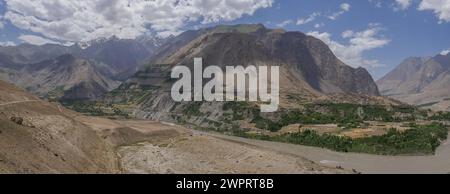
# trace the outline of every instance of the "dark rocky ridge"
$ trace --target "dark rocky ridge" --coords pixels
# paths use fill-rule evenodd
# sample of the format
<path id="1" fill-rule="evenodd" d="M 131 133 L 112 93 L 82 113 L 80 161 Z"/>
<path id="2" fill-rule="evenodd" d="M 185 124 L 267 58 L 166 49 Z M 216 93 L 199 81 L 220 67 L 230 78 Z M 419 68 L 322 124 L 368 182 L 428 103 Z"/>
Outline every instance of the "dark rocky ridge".
<path id="1" fill-rule="evenodd" d="M 195 32 L 190 31 L 180 35 L 179 38 L 187 41 L 178 41 L 174 43 L 170 42 L 166 47 L 171 49 L 164 49 L 152 58 L 150 63 L 153 64 L 185 65 L 192 66 L 194 57 L 202 57 L 204 61 L 204 65 L 215 65 L 223 67 L 227 65 L 231 65 L 236 66 L 241 65 L 246 66 L 251 64 L 258 65 L 280 65 L 289 70 L 293 71 L 296 77 L 320 93 L 334 93 L 338 92 L 371 95 L 375 96 L 379 95 L 377 87 L 367 70 L 360 68 L 355 69 L 341 62 L 332 52 L 326 44 L 317 39 L 299 32 L 287 32 L 280 30 L 274 30 L 268 29 L 261 25 L 238 25 L 236 26 L 219 26 L 215 28 L 208 29 Z M 196 35 L 198 38 L 191 38 Z"/>

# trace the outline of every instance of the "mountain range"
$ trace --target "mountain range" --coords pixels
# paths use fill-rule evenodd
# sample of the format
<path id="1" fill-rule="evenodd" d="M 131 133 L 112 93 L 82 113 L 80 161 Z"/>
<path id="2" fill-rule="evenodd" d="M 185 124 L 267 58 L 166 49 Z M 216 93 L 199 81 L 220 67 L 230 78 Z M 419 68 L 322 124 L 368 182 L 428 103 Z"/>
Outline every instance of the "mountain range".
<path id="1" fill-rule="evenodd" d="M 155 64 L 164 64 L 163 70 L 156 70 L 166 75 L 174 65 L 185 65 L 192 66 L 192 57 L 203 57 L 205 64 L 222 66 L 229 65 L 237 66 L 260 65 L 281 65 L 282 77 L 282 91 L 310 99 L 335 93 L 349 93 L 361 95 L 379 96 L 378 88 L 369 73 L 363 68 L 355 69 L 345 64 L 334 55 L 325 43 L 317 39 L 299 32 L 288 32 L 281 29 L 268 29 L 260 25 L 251 25 L 219 26 L 197 30 L 186 31 L 178 36 L 170 37 L 164 39 L 145 36 L 134 39 L 121 39 L 114 37 L 96 40 L 85 43 L 78 43 L 68 46 L 50 44 L 39 46 L 24 44 L 17 46 L 0 48 L 0 78 L 16 84 L 42 97 L 53 97 L 57 99 L 83 100 L 88 99 L 97 99 L 103 94 L 115 88 L 120 81 L 128 84 L 148 68 L 153 69 Z M 156 82 L 157 77 L 151 79 Z"/>
<path id="2" fill-rule="evenodd" d="M 450 79 L 450 54 L 445 55 L 439 54 L 433 57 L 412 57 L 405 60 L 396 68 L 378 81 L 377 82 L 378 85 L 382 94 L 410 104 L 418 105 L 422 107 L 442 111 L 450 111 L 450 91 L 449 87 Z"/>
<path id="3" fill-rule="evenodd" d="M 406 105 L 400 101 L 419 105 L 423 107 L 444 107 L 445 103 L 450 102 L 450 93 L 447 86 L 450 80 L 450 55 L 439 55 L 427 58 L 411 58 L 376 83 L 366 69 L 349 66 L 336 57 L 327 45 L 318 39 L 300 32 L 293 32 L 280 29 L 269 29 L 259 23 L 228 26 L 223 25 L 202 29 L 189 31 L 163 39 L 144 36 L 134 39 L 105 38 L 69 46 L 49 44 L 40 46 L 25 44 L 17 46 L 0 47 L 0 79 L 11 83 L 0 82 L 0 173 L 92 173 L 143 172 L 143 168 L 163 167 L 157 171 L 144 171 L 169 173 L 174 172 L 164 164 L 168 161 L 177 169 L 186 164 L 195 166 L 203 171 L 216 163 L 208 163 L 207 167 L 197 165 L 206 161 L 218 161 L 236 150 L 243 151 L 242 146 L 233 148 L 234 144 L 251 145 L 219 136 L 209 140 L 206 134 L 196 130 L 208 130 L 235 136 L 314 146 L 345 152 L 350 148 L 356 152 L 385 154 L 421 151 L 432 154 L 448 130 L 442 125 L 443 131 L 425 128 L 415 129 L 417 121 L 422 121 L 433 115 L 438 119 L 446 115 Z M 225 66 L 280 66 L 280 104 L 278 112 L 262 113 L 259 108 L 260 102 L 174 102 L 170 92 L 175 79 L 171 79 L 171 69 L 181 65 L 193 69 L 194 58 L 203 58 L 203 68 L 214 65 L 225 70 Z M 267 162 L 275 158 L 277 166 L 282 161 L 292 161 L 305 172 L 323 171 L 320 165 L 311 165 L 304 159 L 293 159 L 281 160 L 279 155 L 267 158 L 259 151 L 249 157 L 227 159 L 226 169 L 249 161 L 251 168 L 263 160 L 264 166 L 256 171 L 270 167 Z M 213 154 L 221 155 L 216 158 L 203 159 Z M 395 127 L 412 129 L 396 132 Z M 156 158 L 163 162 L 155 165 Z M 178 146 L 181 151 L 173 152 Z M 140 120 L 127 120 L 131 117 Z M 187 154 L 194 152 L 197 156 Z M 308 166 L 315 167 L 304 170 Z"/>
<path id="4" fill-rule="evenodd" d="M 152 38 L 144 36 L 134 39 L 119 39 L 115 37 L 101 39 L 84 43 L 79 43 L 69 46 L 50 44 L 40 46 L 27 44 L 23 44 L 16 46 L 0 47 L 0 78 L 4 80 L 22 87 L 42 97 L 47 97 L 67 100 L 72 99 L 77 100 L 94 99 L 115 88 L 119 85 L 121 79 L 125 79 L 136 72 L 138 67 L 159 48 L 165 40 L 158 38 Z"/>
<path id="5" fill-rule="evenodd" d="M 198 125 L 202 125 L 207 121 L 222 122 L 227 115 L 226 109 L 231 104 L 222 102 L 207 103 L 193 102 L 174 102 L 171 97 L 170 91 L 175 80 L 169 78 L 172 67 L 183 65 L 193 69 L 193 58 L 202 57 L 204 67 L 211 65 L 219 66 L 224 70 L 225 66 L 280 66 L 280 110 L 301 108 L 303 103 L 320 102 L 351 103 L 372 103 L 377 104 L 386 103 L 385 99 L 379 96 L 379 92 L 376 84 L 368 72 L 362 68 L 353 68 L 345 64 L 336 57 L 325 43 L 318 39 L 299 32 L 289 32 L 279 29 L 269 29 L 261 25 L 236 25 L 234 26 L 219 26 L 211 28 L 185 32 L 174 38 L 167 41 L 154 56 L 149 58 L 147 65 L 142 66 L 138 72 L 125 81 L 116 89 L 106 94 L 102 101 L 108 104 L 118 104 L 133 116 L 144 119 L 176 121 L 181 117 L 189 115 L 188 122 Z M 244 111 L 250 111 L 250 107 Z"/>

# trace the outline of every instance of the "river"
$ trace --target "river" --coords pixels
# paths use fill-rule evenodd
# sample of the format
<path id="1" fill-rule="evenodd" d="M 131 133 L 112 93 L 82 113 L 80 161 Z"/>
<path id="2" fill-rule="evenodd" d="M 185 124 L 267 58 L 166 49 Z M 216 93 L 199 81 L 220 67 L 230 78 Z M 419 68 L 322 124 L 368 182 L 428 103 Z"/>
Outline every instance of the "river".
<path id="1" fill-rule="evenodd" d="M 385 156 L 364 154 L 352 153 L 342 153 L 319 148 L 298 145 L 275 142 L 271 142 L 227 136 L 219 134 L 208 134 L 217 138 L 251 145 L 284 153 L 306 158 L 320 164 L 333 167 L 340 166 L 346 169 L 354 169 L 359 172 L 366 174 L 445 174 L 450 173 L 450 138 L 437 149 L 436 155 L 430 156 Z"/>

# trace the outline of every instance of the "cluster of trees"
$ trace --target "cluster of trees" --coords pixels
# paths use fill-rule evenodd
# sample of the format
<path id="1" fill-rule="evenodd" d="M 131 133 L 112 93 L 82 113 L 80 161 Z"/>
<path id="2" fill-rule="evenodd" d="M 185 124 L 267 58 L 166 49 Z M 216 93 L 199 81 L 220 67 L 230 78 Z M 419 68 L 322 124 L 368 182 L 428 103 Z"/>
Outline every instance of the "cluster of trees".
<path id="1" fill-rule="evenodd" d="M 273 136 L 249 134 L 241 132 L 233 134 L 235 135 L 247 138 L 252 138 L 269 141 L 275 141 L 325 148 L 342 152 L 351 152 L 375 154 L 388 155 L 411 154 L 433 154 L 442 141 L 447 140 L 448 130 L 447 126 L 437 123 L 423 126 L 413 125 L 413 128 L 404 132 L 392 129 L 386 134 L 381 136 L 376 136 L 358 139 L 353 139 L 348 137 L 344 137 L 328 134 L 321 135 L 314 131 L 308 130 L 298 133 Z"/>
<path id="2" fill-rule="evenodd" d="M 341 127 L 346 128 L 355 128 L 363 125 L 363 121 L 380 121 L 389 122 L 414 121 L 417 119 L 414 115 L 418 114 L 418 110 L 413 107 L 407 106 L 392 107 L 389 110 L 387 107 L 379 105 L 367 105 L 345 104 L 333 104 L 315 104 L 307 105 L 305 110 L 300 111 L 296 110 L 285 112 L 277 122 L 263 117 L 258 114 L 255 115 L 252 122 L 256 124 L 258 128 L 273 131 L 277 131 L 286 126 L 293 124 L 337 124 Z M 400 113 L 408 115 L 410 116 L 400 117 L 395 117 L 396 113 Z M 321 109 L 321 112 L 316 111 Z"/>
<path id="3" fill-rule="evenodd" d="M 136 88 L 132 88 L 136 86 L 129 83 L 122 85 L 118 88 L 108 93 L 107 95 L 112 98 L 117 99 L 121 99 L 120 104 L 138 104 L 142 103 L 147 100 L 153 93 L 153 89 L 151 89 L 151 86 L 139 86 Z"/>
<path id="4" fill-rule="evenodd" d="M 450 121 L 450 112 L 439 112 L 435 114 L 430 117 L 429 119 L 433 120 L 444 121 Z"/>
<path id="5" fill-rule="evenodd" d="M 257 128 L 267 130 L 273 132 L 279 131 L 283 126 L 284 125 L 279 122 L 275 122 L 269 119 L 263 117 L 259 115 L 256 115 L 254 119 L 253 118 L 252 123 L 254 123 Z"/>
<path id="6" fill-rule="evenodd" d="M 202 102 L 194 102 L 187 104 L 184 108 L 183 113 L 189 117 L 192 116 L 200 116 L 202 115 L 202 111 L 201 113 L 200 109 L 202 105 Z"/>
<path id="7" fill-rule="evenodd" d="M 87 114 L 93 116 L 120 116 L 124 117 L 129 118 L 129 114 L 126 112 L 117 107 L 116 107 L 111 104 L 106 104 L 90 101 L 67 101 L 61 104 L 77 112 Z M 112 111 L 104 111 L 108 109 Z"/>
<path id="8" fill-rule="evenodd" d="M 247 102 L 226 102 L 223 107 L 223 110 L 226 111 L 230 111 L 231 113 L 231 118 L 228 119 L 231 119 L 232 121 L 243 120 L 244 120 L 246 116 L 251 115 L 259 115 L 259 111 L 260 111 L 256 106 L 252 106 Z"/>
<path id="9" fill-rule="evenodd" d="M 91 115 L 94 116 L 110 116 L 110 114 L 105 113 L 100 106 L 98 106 L 96 102 L 80 101 L 67 101 L 63 103 L 63 105 L 77 112 L 78 112 Z"/>

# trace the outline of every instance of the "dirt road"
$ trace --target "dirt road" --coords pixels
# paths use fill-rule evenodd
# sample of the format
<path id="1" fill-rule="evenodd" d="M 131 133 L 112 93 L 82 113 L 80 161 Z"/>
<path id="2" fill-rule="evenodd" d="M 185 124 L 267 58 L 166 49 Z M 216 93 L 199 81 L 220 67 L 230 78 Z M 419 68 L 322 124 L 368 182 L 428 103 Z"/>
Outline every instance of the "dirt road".
<path id="1" fill-rule="evenodd" d="M 0 103 L 0 106 L 3 106 L 17 104 L 31 102 L 38 102 L 38 100 L 26 100 L 22 101 L 16 101 L 4 103 Z"/>

